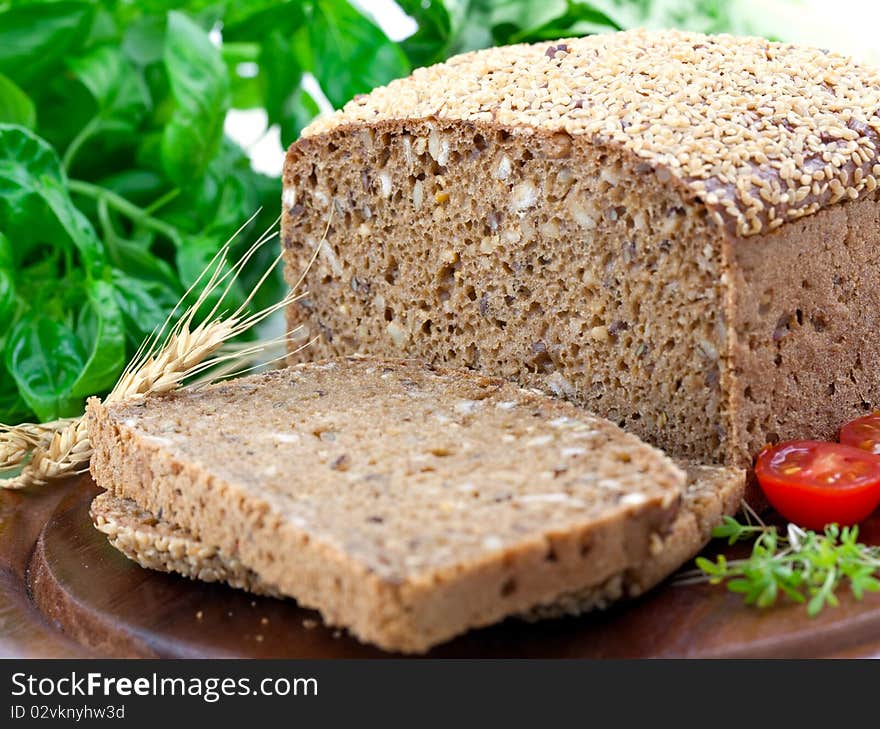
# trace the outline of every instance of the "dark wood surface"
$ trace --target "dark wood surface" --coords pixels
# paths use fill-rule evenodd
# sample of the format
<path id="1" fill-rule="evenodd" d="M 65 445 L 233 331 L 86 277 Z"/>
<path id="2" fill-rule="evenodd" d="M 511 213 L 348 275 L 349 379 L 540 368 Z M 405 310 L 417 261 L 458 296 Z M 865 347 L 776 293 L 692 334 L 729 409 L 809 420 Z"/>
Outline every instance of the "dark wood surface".
<path id="1" fill-rule="evenodd" d="M 204 584 L 141 569 L 116 552 L 91 525 L 86 510 L 96 490 L 88 477 L 26 493 L 0 492 L 0 656 L 267 657 L 380 657 L 389 655 L 359 643 L 341 631 L 325 628 L 316 613 L 299 608 L 294 602 L 257 597 L 222 586 Z M 827 610 L 815 620 L 807 617 L 802 606 L 783 604 L 766 612 L 744 607 L 738 597 L 709 584 L 684 587 L 664 585 L 637 601 L 601 614 L 532 624 L 511 620 L 495 627 L 472 632 L 431 652 L 432 657 L 737 657 L 880 656 L 880 595 L 870 595 L 859 603 L 845 594 L 839 608 Z M 880 515 L 864 526 L 864 540 L 880 543 Z"/>

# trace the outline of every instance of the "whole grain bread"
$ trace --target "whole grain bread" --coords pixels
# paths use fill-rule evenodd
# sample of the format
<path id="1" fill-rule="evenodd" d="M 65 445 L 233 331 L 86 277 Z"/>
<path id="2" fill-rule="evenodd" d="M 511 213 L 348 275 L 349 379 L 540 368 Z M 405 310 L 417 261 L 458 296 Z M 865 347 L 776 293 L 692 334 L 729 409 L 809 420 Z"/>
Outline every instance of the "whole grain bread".
<path id="1" fill-rule="evenodd" d="M 470 628 L 485 625 L 579 591 L 639 565 L 659 550 L 679 511 L 687 475 L 666 456 L 610 423 L 570 404 L 498 379 L 412 362 L 351 358 L 291 367 L 205 388 L 108 405 L 90 399 L 87 412 L 93 455 L 90 468 L 98 485 L 191 534 L 224 560 L 233 559 L 285 595 L 321 612 L 327 624 L 345 626 L 360 639 L 392 650 L 421 651 Z M 250 573 L 239 573 L 237 581 L 254 584 Z"/>
<path id="2" fill-rule="evenodd" d="M 706 463 L 747 464 L 764 442 L 797 437 L 832 437 L 840 423 L 880 403 L 880 72 L 832 52 L 758 39 L 668 31 L 629 32 L 466 53 L 352 100 L 342 111 L 315 122 L 289 150 L 284 171 L 282 236 L 289 277 L 299 278 L 326 231 L 326 238 L 304 284 L 310 293 L 287 312 L 299 338 L 320 337 L 300 358 L 353 353 L 398 354 L 473 368 L 572 399 L 675 455 Z"/>
<path id="3" fill-rule="evenodd" d="M 611 576 L 604 583 L 559 596 L 553 602 L 533 608 L 522 616 L 530 620 L 567 615 L 576 615 L 596 609 L 602 609 L 620 599 L 636 597 L 657 584 L 696 554 L 710 537 L 711 530 L 725 514 L 731 515 L 737 510 L 744 491 L 744 472 L 740 469 L 686 465 L 688 479 L 681 507 L 661 547 L 640 564 Z M 90 512 L 95 527 L 106 535 L 111 545 L 142 567 L 179 574 L 185 577 L 209 582 L 218 581 L 258 594 L 279 595 L 278 588 L 266 583 L 254 572 L 243 566 L 239 560 L 203 542 L 181 527 L 159 519 L 130 500 L 105 491 L 93 500 Z"/>

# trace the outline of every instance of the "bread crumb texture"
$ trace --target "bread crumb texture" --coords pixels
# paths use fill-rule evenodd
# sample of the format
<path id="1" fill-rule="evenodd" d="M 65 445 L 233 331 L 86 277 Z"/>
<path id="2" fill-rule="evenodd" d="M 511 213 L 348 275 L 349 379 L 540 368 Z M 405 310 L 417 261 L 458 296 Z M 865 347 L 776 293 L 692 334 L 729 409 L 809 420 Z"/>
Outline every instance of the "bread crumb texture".
<path id="1" fill-rule="evenodd" d="M 615 426 L 572 405 L 498 379 L 414 363 L 351 358 L 292 367 L 204 388 L 106 406 L 89 401 L 89 428 L 93 447 L 92 472 L 98 484 L 207 544 L 205 558 L 233 559 L 282 593 L 320 611 L 328 624 L 346 627 L 363 640 L 391 649 L 419 651 L 461 632 L 552 601 L 557 596 L 596 584 L 647 559 L 656 540 L 668 533 L 680 507 L 687 475 L 666 456 Z M 193 570 L 193 544 L 156 532 L 153 542 L 168 539 L 164 554 L 139 558 L 163 569 Z M 111 538 L 137 546 L 138 536 L 117 531 Z M 246 586 L 255 582 L 246 571 L 235 578 Z"/>
<path id="2" fill-rule="evenodd" d="M 392 119 L 463 120 L 543 132 L 565 132 L 575 138 L 621 146 L 679 181 L 705 202 L 718 222 L 741 237 L 756 235 L 840 201 L 853 200 L 876 189 L 880 175 L 880 72 L 844 56 L 820 49 L 750 38 L 671 31 L 633 31 L 528 45 L 516 45 L 462 54 L 352 100 L 341 111 L 312 123 L 302 134 L 312 136 L 350 125 Z M 442 167 L 445 163 L 442 139 L 436 138 L 432 155 Z M 522 189 L 518 198 L 523 207 L 529 207 L 530 190 Z"/>

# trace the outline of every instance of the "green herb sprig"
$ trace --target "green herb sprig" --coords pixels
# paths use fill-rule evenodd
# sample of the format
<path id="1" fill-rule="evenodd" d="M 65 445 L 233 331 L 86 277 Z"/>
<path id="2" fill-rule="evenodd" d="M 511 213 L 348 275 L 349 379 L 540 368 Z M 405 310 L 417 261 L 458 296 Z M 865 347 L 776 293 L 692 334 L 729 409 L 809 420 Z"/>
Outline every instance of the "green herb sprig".
<path id="1" fill-rule="evenodd" d="M 781 594 L 796 603 L 806 603 L 806 611 L 811 617 L 820 613 L 825 606 L 837 606 L 839 602 L 836 592 L 842 584 L 846 584 L 856 599 L 861 599 L 865 593 L 880 591 L 880 546 L 869 546 L 858 541 L 858 527 L 827 526 L 823 533 L 803 529 L 790 523 L 783 534 L 776 527 L 763 524 L 741 523 L 733 517 L 725 517 L 722 524 L 715 528 L 712 536 L 726 539 L 730 545 L 754 538 L 750 557 L 731 561 L 721 554 L 713 561 L 703 557 L 696 558 L 697 571 L 682 575 L 679 584 L 707 581 L 712 584 L 725 584 L 731 592 L 742 594 L 746 603 L 763 609 L 774 605 Z"/>

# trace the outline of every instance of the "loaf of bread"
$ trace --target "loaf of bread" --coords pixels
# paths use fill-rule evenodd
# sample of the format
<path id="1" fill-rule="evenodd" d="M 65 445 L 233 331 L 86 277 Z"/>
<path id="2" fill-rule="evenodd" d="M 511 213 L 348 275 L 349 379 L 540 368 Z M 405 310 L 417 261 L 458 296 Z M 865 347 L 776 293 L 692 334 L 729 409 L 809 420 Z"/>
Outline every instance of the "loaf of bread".
<path id="1" fill-rule="evenodd" d="M 723 515 L 734 513 L 742 497 L 744 485 L 744 473 L 741 469 L 685 465 L 688 479 L 681 507 L 661 547 L 639 565 L 611 576 L 603 583 L 559 596 L 551 603 L 536 606 L 521 616 L 529 620 L 580 614 L 596 609 L 601 609 L 620 599 L 637 597 L 658 583 L 696 554 L 709 538 L 713 527 L 719 523 Z M 209 582 L 217 581 L 258 594 L 279 596 L 278 588 L 264 582 L 255 572 L 243 566 L 238 559 L 194 537 L 187 530 L 163 520 L 140 508 L 134 501 L 105 492 L 93 499 L 90 512 L 95 527 L 107 536 L 110 544 L 130 559 L 145 568 L 176 573 L 189 578 Z"/>
<path id="2" fill-rule="evenodd" d="M 291 367 L 199 389 L 105 405 L 92 398 L 87 407 L 92 452 L 91 470 L 97 484 L 205 544 L 208 574 L 219 576 L 219 562 L 235 561 L 235 581 L 248 588 L 258 580 L 320 612 L 328 624 L 344 626 L 360 639 L 390 650 L 422 651 L 461 632 L 545 605 L 638 567 L 660 552 L 680 513 L 687 474 L 660 451 L 574 405 L 497 379 L 410 362 L 353 358 Z M 151 539 L 166 539 L 177 565 L 189 560 L 187 548 L 159 529 Z"/>
<path id="3" fill-rule="evenodd" d="M 423 70 L 351 101 L 342 111 L 313 123 L 288 152 L 284 173 L 282 236 L 290 279 L 301 276 L 326 231 L 326 237 L 303 287 L 310 293 L 288 310 L 301 339 L 320 338 L 300 356 L 397 353 L 476 369 L 569 398 L 676 456 L 706 463 L 745 465 L 764 443 L 782 438 L 832 436 L 840 423 L 880 403 L 880 73 L 834 53 L 757 39 L 665 31 L 631 32 L 473 52 Z"/>

